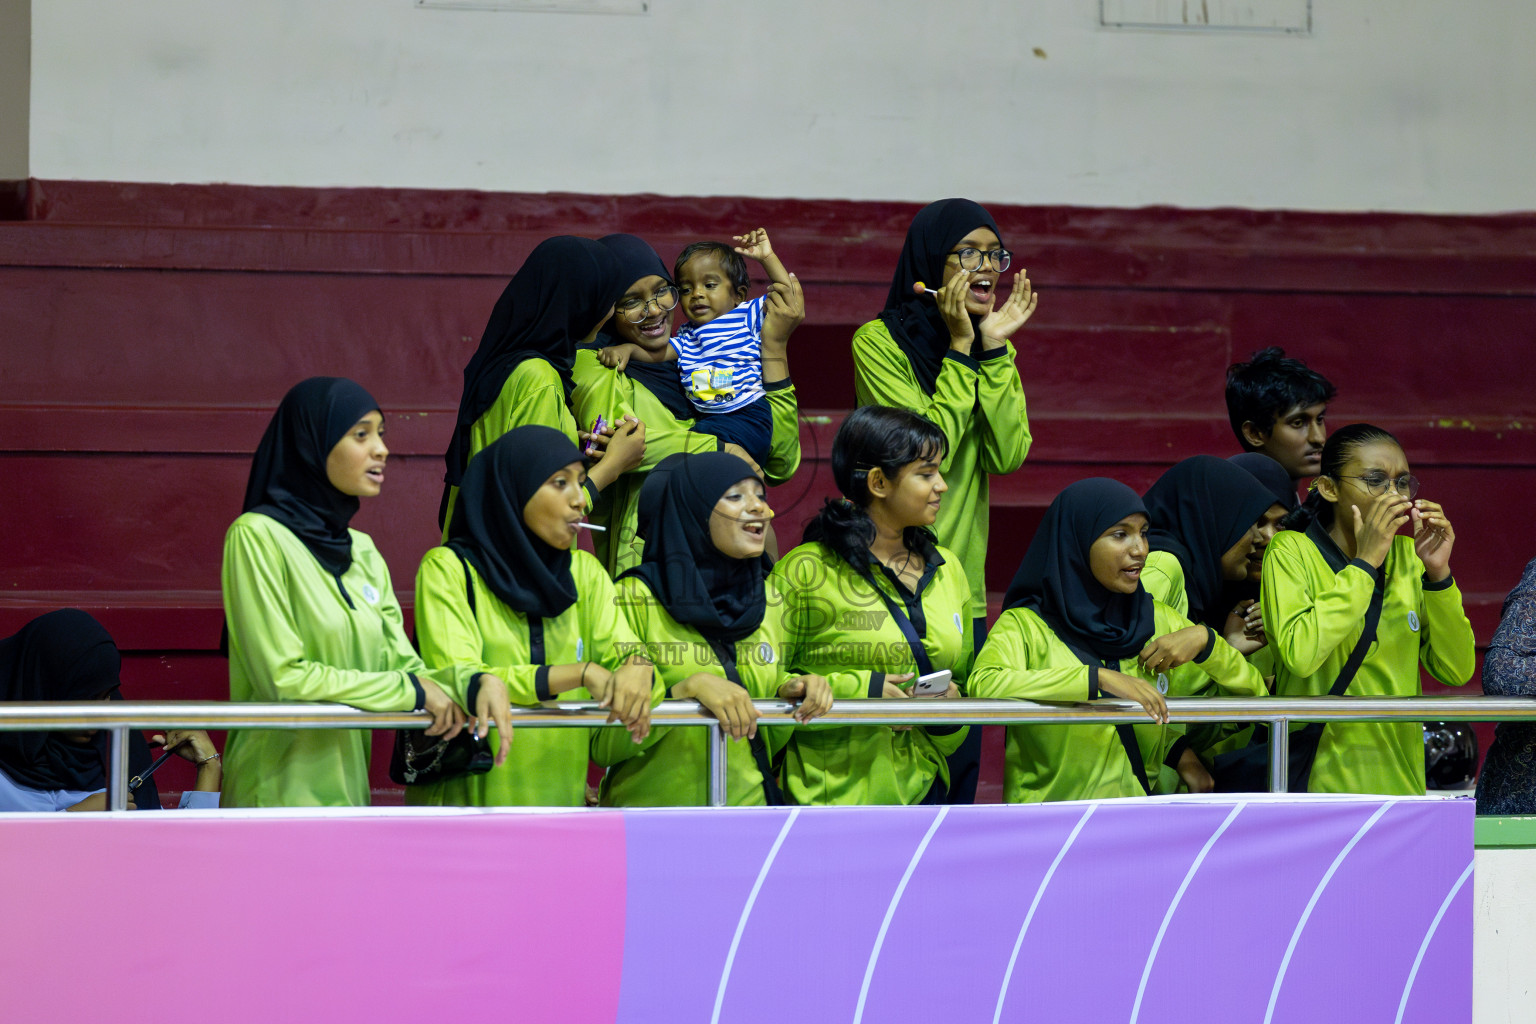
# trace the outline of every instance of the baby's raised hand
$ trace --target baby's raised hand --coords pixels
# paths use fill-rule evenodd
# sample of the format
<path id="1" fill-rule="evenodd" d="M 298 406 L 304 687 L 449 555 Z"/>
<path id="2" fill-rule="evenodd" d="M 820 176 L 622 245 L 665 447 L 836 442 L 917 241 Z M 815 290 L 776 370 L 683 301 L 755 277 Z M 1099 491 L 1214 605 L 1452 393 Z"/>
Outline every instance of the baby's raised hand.
<path id="1" fill-rule="evenodd" d="M 760 262 L 768 259 L 774 255 L 768 234 L 765 229 L 759 228 L 742 235 L 732 237 L 739 244 L 734 248 L 737 253 Z"/>
<path id="2" fill-rule="evenodd" d="M 605 366 L 623 372 L 632 356 L 635 346 L 626 342 L 625 344 L 603 347 L 598 352 L 599 361 Z"/>

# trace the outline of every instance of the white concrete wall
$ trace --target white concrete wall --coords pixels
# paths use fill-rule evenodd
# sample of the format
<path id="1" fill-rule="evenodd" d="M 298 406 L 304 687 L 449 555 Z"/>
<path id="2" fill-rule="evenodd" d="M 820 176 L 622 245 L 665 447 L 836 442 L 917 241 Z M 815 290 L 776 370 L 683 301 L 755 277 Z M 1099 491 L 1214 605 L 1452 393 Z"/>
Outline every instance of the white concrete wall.
<path id="1" fill-rule="evenodd" d="M 925 200 L 951 194 L 1015 203 L 1478 212 L 1536 209 L 1536 133 L 1528 104 L 1536 94 L 1536 3 L 1453 0 L 1329 0 L 1316 4 L 1311 37 L 1111 31 L 1098 27 L 1098 0 L 652 0 L 644 16 L 421 9 L 406 0 L 37 0 L 32 13 L 31 174 L 43 178 L 329 186 L 387 186 Z"/>
<path id="2" fill-rule="evenodd" d="M 1536 1020 L 1536 850 L 1519 848 L 1478 848 L 1475 863 L 1474 945 L 1476 958 L 1474 972 L 1474 1021 L 1478 1024 L 1530 1024 Z"/>
<path id="3" fill-rule="evenodd" d="M 30 0 L 0 0 L 0 180 L 18 180 L 28 176 L 29 106 Z"/>

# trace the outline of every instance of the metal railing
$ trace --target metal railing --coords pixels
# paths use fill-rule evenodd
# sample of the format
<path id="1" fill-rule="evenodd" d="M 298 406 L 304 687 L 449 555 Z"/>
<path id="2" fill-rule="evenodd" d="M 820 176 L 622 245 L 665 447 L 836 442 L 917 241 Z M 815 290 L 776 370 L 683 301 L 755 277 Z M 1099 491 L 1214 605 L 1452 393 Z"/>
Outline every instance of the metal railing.
<path id="1" fill-rule="evenodd" d="M 0 731 L 109 729 L 108 808 L 127 809 L 127 734 L 130 729 L 336 729 L 426 728 L 431 722 L 426 712 L 366 712 L 337 704 L 89 701 L 0 704 Z M 1287 726 L 1293 722 L 1371 721 L 1536 721 L 1536 697 L 1453 696 L 1404 698 L 1323 696 L 1308 698 L 1168 698 L 1170 723 L 1252 722 L 1270 724 L 1270 791 L 1286 792 L 1289 750 Z M 840 702 L 814 722 L 820 725 L 881 725 L 1146 724 L 1149 718 L 1137 703 L 1119 698 L 1077 703 L 961 699 L 940 701 L 857 700 Z M 728 736 L 696 701 L 665 701 L 651 711 L 651 725 L 709 728 L 709 806 L 726 804 Z M 514 727 L 605 727 L 608 712 L 591 702 L 565 702 L 536 708 L 512 708 Z M 755 700 L 760 725 L 794 725 L 792 704 L 779 700 Z"/>

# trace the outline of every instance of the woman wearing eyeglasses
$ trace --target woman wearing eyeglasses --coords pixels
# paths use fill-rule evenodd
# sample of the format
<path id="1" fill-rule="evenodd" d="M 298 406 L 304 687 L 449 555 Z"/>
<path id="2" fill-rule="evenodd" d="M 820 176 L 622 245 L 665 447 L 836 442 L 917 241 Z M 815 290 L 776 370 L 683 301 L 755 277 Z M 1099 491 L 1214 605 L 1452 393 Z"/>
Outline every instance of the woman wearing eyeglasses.
<path id="1" fill-rule="evenodd" d="M 1455 531 L 1438 502 L 1416 498 L 1419 486 L 1395 437 L 1370 424 L 1353 424 L 1335 432 L 1326 442 L 1311 495 L 1282 525 L 1289 530 L 1275 535 L 1264 558 L 1261 599 L 1265 628 L 1277 660 L 1276 695 L 1315 696 L 1330 693 L 1360 644 L 1359 664 L 1344 694 L 1358 696 L 1417 696 L 1421 692 L 1419 666 L 1447 685 L 1464 685 L 1474 672 L 1474 638 L 1449 566 Z M 1310 775 L 1309 791 L 1412 795 L 1426 792 L 1422 729 L 1416 722 L 1330 722 L 1324 727 Z M 1407 526 L 1412 536 L 1397 534 Z"/>
<path id="2" fill-rule="evenodd" d="M 619 267 L 606 247 L 591 239 L 557 235 L 537 245 L 498 297 L 475 354 L 464 370 L 464 385 L 453 435 L 446 457 L 445 487 L 438 514 L 445 542 L 459 485 L 471 457 L 517 426 L 536 424 L 558 429 L 574 443 L 588 442 L 587 453 L 594 461 L 587 483 L 589 500 L 641 458 L 646 440 L 643 426 L 633 421 L 614 421 L 615 430 L 595 439 L 588 436 L 569 411 L 575 346 L 593 338 L 609 318 L 623 289 Z"/>
<path id="3" fill-rule="evenodd" d="M 579 347 L 574 362 L 571 407 L 582 430 L 591 430 L 600 415 L 606 425 L 631 417 L 645 425 L 645 451 L 638 464 L 606 486 L 588 518 L 607 529 L 594 535 L 596 555 L 614 578 L 640 563 L 640 544 L 636 537 L 639 492 L 647 473 L 669 455 L 726 450 L 744 457 L 747 453 L 712 434 L 693 431 L 696 413 L 680 381 L 675 363 L 646 363 L 636 359 L 615 370 L 603 365 L 598 354 L 604 347 L 629 342 L 649 352 L 664 352 L 668 346 L 679 294 L 664 264 L 651 246 L 634 235 L 614 234 L 598 240 L 618 260 L 620 282 L 631 282 L 616 304 L 614 315 L 595 340 Z M 770 286 L 762 333 L 762 379 L 772 416 L 772 437 L 768 461 L 761 469 L 769 485 L 784 483 L 795 473 L 800 461 L 798 406 L 794 387 L 789 377 L 785 342 L 804 317 L 803 299 L 797 282 L 790 288 Z"/>
<path id="4" fill-rule="evenodd" d="M 999 302 L 999 287 L 1013 257 L 1002 244 L 997 223 L 983 207 L 967 199 L 946 199 L 922 208 L 910 225 L 883 313 L 857 330 L 852 341 L 857 404 L 894 406 L 915 411 L 937 424 L 949 442 L 941 471 L 950 488 L 935 524 L 937 543 L 958 555 L 971 589 L 969 614 L 976 650 L 983 645 L 987 607 L 984 569 L 988 533 L 989 475 L 1015 472 L 1023 463 L 1031 443 L 1024 393 L 1010 339 L 1033 314 L 1038 300 L 1024 271 L 1015 273 L 1008 300 Z M 981 730 L 972 730 L 968 743 L 951 761 L 951 800 L 966 803 L 973 801 Z"/>

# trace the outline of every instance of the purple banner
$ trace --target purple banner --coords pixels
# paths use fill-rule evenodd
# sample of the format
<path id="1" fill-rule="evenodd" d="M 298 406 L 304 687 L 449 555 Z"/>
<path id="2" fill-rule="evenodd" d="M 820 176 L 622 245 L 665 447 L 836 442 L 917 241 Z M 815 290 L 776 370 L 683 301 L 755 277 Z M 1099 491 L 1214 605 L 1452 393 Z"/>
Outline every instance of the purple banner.
<path id="1" fill-rule="evenodd" d="M 0 1020 L 137 1018 L 166 1003 L 205 1008 L 221 1021 L 483 1019 L 637 1024 L 656 1021 L 797 1024 L 928 1021 L 956 1024 L 1030 1021 L 1456 1023 L 1471 1015 L 1473 804 L 1469 800 L 1262 797 L 1171 798 L 1007 807 L 673 809 L 624 811 L 394 810 L 0 816 Z"/>
<path id="2" fill-rule="evenodd" d="M 742 1022 L 944 1021 L 1323 1022 L 1467 1020 L 1471 1013 L 1473 808 L 1470 801 L 1260 798 L 1121 801 L 1013 807 L 784 809 L 647 811 L 627 814 L 628 922 L 618 1020 L 624 1024 L 658 1019 Z"/>

